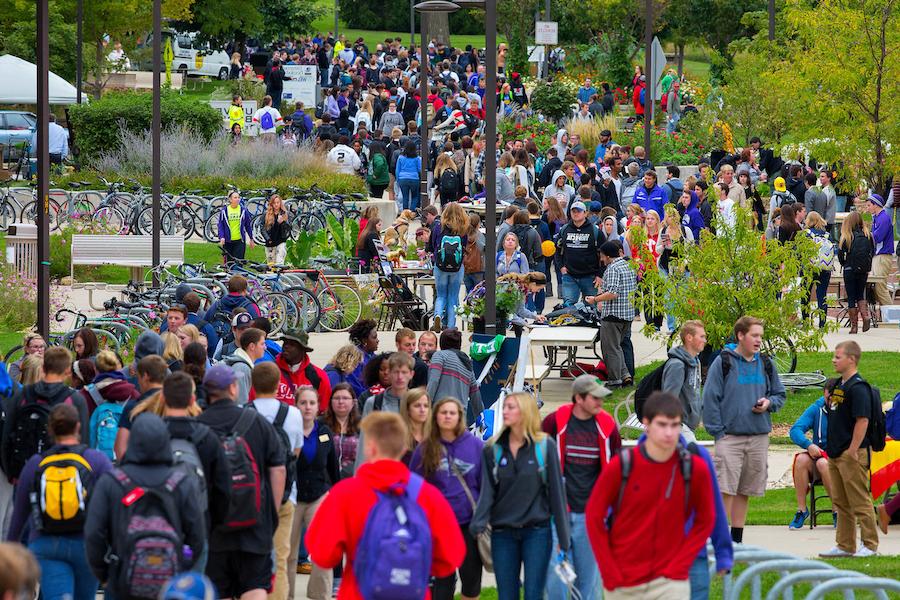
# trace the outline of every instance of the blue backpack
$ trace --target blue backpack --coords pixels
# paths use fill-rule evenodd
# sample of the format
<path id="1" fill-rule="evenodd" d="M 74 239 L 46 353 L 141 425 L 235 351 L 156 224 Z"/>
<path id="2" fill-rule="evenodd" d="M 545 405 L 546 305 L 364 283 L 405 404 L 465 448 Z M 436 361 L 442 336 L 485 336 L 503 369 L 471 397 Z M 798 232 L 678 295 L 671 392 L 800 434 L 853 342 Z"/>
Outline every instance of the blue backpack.
<path id="1" fill-rule="evenodd" d="M 91 417 L 90 426 L 90 447 L 103 452 L 111 461 L 115 461 L 114 446 L 119 427 L 119 420 L 123 411 L 124 405 L 120 403 L 105 401 L 92 383 L 84 387 L 94 400 L 97 406 Z"/>
<path id="2" fill-rule="evenodd" d="M 398 483 L 385 492 L 376 490 L 377 500 L 368 516 L 364 532 L 359 543 L 354 566 L 354 570 L 362 597 L 366 600 L 420 600 L 425 597 L 429 584 L 432 560 L 432 541 L 430 525 L 423 510 L 416 502 L 424 482 L 420 476 L 411 472 L 407 486 Z"/>
<path id="3" fill-rule="evenodd" d="M 270 111 L 265 111 L 262 115 L 260 121 L 261 128 L 266 131 L 270 130 L 274 128 L 274 120 Z"/>
<path id="4" fill-rule="evenodd" d="M 464 248 L 461 237 L 454 235 L 444 235 L 440 241 L 436 257 L 436 264 L 439 270 L 446 272 L 458 272 L 462 266 Z"/>

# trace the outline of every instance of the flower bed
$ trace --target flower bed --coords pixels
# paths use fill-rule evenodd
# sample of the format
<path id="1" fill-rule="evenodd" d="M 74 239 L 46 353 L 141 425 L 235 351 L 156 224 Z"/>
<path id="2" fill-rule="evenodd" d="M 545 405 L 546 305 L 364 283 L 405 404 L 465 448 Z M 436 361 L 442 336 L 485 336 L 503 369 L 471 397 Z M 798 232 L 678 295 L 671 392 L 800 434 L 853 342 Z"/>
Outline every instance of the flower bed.
<path id="1" fill-rule="evenodd" d="M 505 141 L 514 139 L 533 140 L 541 152 L 545 152 L 551 145 L 551 137 L 557 132 L 558 128 L 554 123 L 539 119 L 538 117 L 532 116 L 519 121 L 511 118 L 498 120 L 497 126 L 497 130 L 503 137 Z"/>
<path id="2" fill-rule="evenodd" d="M 695 133 L 690 131 L 676 132 L 671 135 L 667 135 L 665 129 L 654 128 L 651 132 L 651 146 L 650 150 L 653 162 L 657 164 L 668 162 L 678 165 L 696 165 L 701 157 L 709 154 L 708 141 Z M 614 139 L 619 145 L 644 146 L 644 129 L 642 124 L 637 123 L 632 133 L 616 132 Z"/>

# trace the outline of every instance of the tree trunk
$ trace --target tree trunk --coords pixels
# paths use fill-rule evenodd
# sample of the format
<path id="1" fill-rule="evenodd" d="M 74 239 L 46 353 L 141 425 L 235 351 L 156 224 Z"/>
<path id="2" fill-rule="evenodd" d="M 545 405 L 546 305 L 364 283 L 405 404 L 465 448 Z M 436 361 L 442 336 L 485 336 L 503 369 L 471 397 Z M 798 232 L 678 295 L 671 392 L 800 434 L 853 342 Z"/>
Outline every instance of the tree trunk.
<path id="1" fill-rule="evenodd" d="M 682 78 L 683 74 L 684 57 L 685 51 L 685 47 L 684 43 L 680 43 L 676 45 L 677 74 L 679 80 Z"/>
<path id="2" fill-rule="evenodd" d="M 429 41 L 433 39 L 440 43 L 449 46 L 449 17 L 447 13 L 422 13 L 422 25 Z"/>

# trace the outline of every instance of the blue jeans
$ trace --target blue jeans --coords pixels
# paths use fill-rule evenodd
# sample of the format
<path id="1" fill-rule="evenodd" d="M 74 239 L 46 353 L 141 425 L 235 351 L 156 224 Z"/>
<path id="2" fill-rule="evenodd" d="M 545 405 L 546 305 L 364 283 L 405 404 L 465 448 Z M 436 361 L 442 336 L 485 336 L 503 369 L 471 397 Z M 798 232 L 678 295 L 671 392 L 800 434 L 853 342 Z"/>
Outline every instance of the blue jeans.
<path id="1" fill-rule="evenodd" d="M 587 534 L 585 517 L 585 513 L 573 513 L 568 514 L 570 528 L 571 544 L 569 555 L 569 559 L 577 576 L 574 585 L 583 600 L 593 600 L 601 598 L 601 581 L 597 563 Z M 568 600 L 568 591 L 565 585 L 554 572 L 555 560 L 551 559 L 548 569 L 546 590 L 548 600 Z M 553 549 L 557 548 L 558 542 L 557 533 L 554 525 L 553 530 Z"/>
<path id="2" fill-rule="evenodd" d="M 43 600 L 94 600 L 98 587 L 98 581 L 93 575 L 85 555 L 84 538 L 80 536 L 42 536 L 29 543 L 29 548 L 39 562 L 41 570 L 41 590 Z"/>
<path id="3" fill-rule="evenodd" d="M 455 327 L 456 321 L 456 308 L 459 302 L 459 293 L 464 277 L 464 272 L 462 268 L 456 272 L 446 272 L 434 267 L 434 273 L 436 285 L 436 292 L 434 308 L 434 315 L 441 318 L 442 325 L 448 328 Z"/>
<path id="4" fill-rule="evenodd" d="M 628 328 L 621 342 L 621 346 L 624 357 L 624 363 L 631 376 L 634 377 L 635 372 L 634 355 L 634 349 L 631 337 L 631 329 Z"/>
<path id="5" fill-rule="evenodd" d="M 479 283 L 484 280 L 484 271 L 481 272 L 465 274 L 464 277 L 464 285 L 467 294 Z"/>
<path id="6" fill-rule="evenodd" d="M 681 118 L 681 114 L 676 115 L 670 115 L 667 119 L 666 131 L 668 135 L 672 135 L 674 133 Z"/>
<path id="7" fill-rule="evenodd" d="M 691 566 L 689 573 L 689 578 L 691 593 L 691 600 L 708 600 L 709 596 L 710 578 L 708 560 L 705 554 L 704 548 L 704 555 L 698 557 Z"/>
<path id="8" fill-rule="evenodd" d="M 420 184 L 419 180 L 400 179 L 398 182 L 402 196 L 402 208 L 415 211 L 418 207 L 419 201 Z"/>
<path id="9" fill-rule="evenodd" d="M 561 287 L 560 293 L 562 298 L 567 306 L 571 306 L 579 302 L 582 296 L 597 295 L 597 290 L 594 284 L 594 276 L 589 275 L 585 276 L 573 276 L 566 274 L 562 274 Z"/>
<path id="10" fill-rule="evenodd" d="M 551 528 L 549 524 L 544 526 L 496 530 L 492 534 L 492 555 L 498 591 L 498 600 L 520 600 L 520 582 L 519 575 L 524 563 L 524 600 L 542 600 L 546 581 L 547 570 L 546 566 L 550 558 L 552 546 Z"/>

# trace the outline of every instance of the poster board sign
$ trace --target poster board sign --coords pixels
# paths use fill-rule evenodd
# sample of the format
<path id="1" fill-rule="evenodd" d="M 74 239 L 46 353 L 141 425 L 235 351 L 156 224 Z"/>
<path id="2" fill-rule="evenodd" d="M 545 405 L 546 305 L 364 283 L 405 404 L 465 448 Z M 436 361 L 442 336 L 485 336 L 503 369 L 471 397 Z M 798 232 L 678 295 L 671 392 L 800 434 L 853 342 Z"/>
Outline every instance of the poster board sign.
<path id="1" fill-rule="evenodd" d="M 558 23 L 553 21 L 536 21 L 535 26 L 535 43 L 538 45 L 552 45 L 554 46 L 558 44 Z"/>
<path id="2" fill-rule="evenodd" d="M 242 104 L 245 115 L 245 121 L 242 127 L 242 135 L 249 136 L 253 136 L 257 135 L 257 128 L 252 125 L 252 116 L 258 109 L 258 104 L 256 100 L 244 100 Z M 223 121 L 223 126 L 227 131 L 229 127 L 229 110 L 231 106 L 231 102 L 227 100 L 214 100 L 209 102 L 210 106 L 221 113 Z"/>
<path id="3" fill-rule="evenodd" d="M 293 104 L 299 101 L 304 103 L 305 107 L 314 107 L 318 100 L 319 71 L 317 65 L 284 65 L 285 76 L 289 78 L 283 82 L 282 107 L 289 114 L 293 112 Z M 287 111 L 286 106 L 291 106 L 291 111 Z"/>

